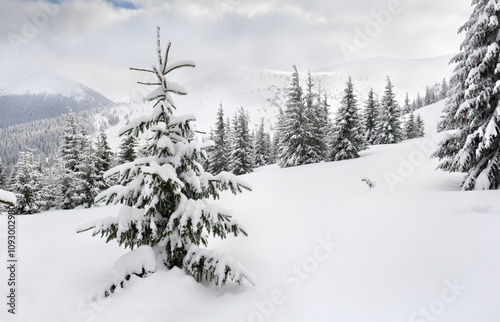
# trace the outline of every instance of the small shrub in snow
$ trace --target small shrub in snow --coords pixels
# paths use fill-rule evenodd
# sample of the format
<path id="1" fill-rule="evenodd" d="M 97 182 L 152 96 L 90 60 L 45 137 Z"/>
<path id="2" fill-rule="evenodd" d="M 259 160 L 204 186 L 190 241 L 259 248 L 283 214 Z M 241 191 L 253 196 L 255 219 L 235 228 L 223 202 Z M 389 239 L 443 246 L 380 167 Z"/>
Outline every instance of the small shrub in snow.
<path id="1" fill-rule="evenodd" d="M 365 182 L 368 186 L 370 188 L 374 188 L 376 186 L 376 182 L 371 180 L 372 179 L 366 178 L 362 178 L 361 181 Z"/>

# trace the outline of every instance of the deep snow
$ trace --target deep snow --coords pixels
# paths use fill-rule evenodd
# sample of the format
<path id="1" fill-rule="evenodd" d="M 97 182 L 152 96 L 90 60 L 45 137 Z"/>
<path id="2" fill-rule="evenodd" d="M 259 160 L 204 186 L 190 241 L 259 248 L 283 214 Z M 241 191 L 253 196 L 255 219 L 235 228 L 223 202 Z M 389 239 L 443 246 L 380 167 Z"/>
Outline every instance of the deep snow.
<path id="1" fill-rule="evenodd" d="M 243 178 L 253 186 L 253 191 L 234 196 L 226 194 L 217 202 L 230 210 L 247 229 L 249 236 L 210 241 L 209 248 L 230 253 L 256 276 L 256 285 L 228 286 L 222 289 L 197 283 L 179 270 L 166 271 L 161 269 L 144 279 L 132 278 L 123 290 L 110 298 L 91 300 L 94 294 L 106 287 L 113 278 L 112 266 L 126 251 L 89 233 L 76 234 L 75 227 L 90 220 L 118 213 L 117 206 L 49 212 L 17 218 L 19 271 L 18 314 L 14 317 L 8 314 L 6 304 L 0 311 L 0 321 L 118 321 L 122 322 L 199 321 L 316 321 L 375 322 L 407 321 L 496 322 L 500 315 L 500 200 L 498 191 L 464 192 L 458 190 L 462 175 L 436 172 L 437 160 L 428 158 L 428 152 L 435 148 L 434 130 L 443 102 L 419 110 L 427 125 L 427 137 L 392 145 L 372 146 L 359 159 L 280 169 L 276 166 L 263 167 Z M 5 264 L 6 216 L 1 216 L 1 260 Z M 6 294 L 6 269 L 0 269 L 1 294 Z M 361 178 L 368 178 L 376 182 L 376 188 L 369 189 Z"/>

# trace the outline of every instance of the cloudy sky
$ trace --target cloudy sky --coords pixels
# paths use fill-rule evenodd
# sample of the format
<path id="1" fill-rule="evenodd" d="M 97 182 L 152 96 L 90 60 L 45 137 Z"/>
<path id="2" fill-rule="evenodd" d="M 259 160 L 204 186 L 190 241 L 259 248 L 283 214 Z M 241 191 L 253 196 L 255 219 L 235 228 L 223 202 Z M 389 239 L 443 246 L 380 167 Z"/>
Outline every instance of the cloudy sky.
<path id="1" fill-rule="evenodd" d="M 155 61 L 155 29 L 158 24 L 162 31 L 162 41 L 172 40 L 171 60 L 193 59 L 197 65 L 195 69 L 176 75 L 182 80 L 201 76 L 227 66 L 243 65 L 290 71 L 293 63 L 304 71 L 371 57 L 382 56 L 400 58 L 424 58 L 457 52 L 464 35 L 457 35 L 457 29 L 470 17 L 471 0 L 223 0 L 39 0 L 0 0 L 0 86 L 5 86 L 42 67 L 49 67 L 69 76 L 116 100 L 122 99 L 129 95 L 142 75 L 129 71 L 128 67 L 151 67 Z"/>

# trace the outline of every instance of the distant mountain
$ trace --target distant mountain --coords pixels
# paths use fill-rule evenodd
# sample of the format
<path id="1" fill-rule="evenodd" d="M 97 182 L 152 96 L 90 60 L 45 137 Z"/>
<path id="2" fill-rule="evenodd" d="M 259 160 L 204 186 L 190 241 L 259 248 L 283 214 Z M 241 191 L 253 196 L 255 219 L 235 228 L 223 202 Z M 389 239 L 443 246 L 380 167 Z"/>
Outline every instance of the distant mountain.
<path id="1" fill-rule="evenodd" d="M 6 87 L 0 88 L 0 116 L 0 129 L 13 125 L 25 123 L 59 116 L 66 113 L 68 105 L 76 112 L 112 105 L 113 102 L 97 92 L 84 85 L 58 73 L 48 68 L 43 68 Z"/>

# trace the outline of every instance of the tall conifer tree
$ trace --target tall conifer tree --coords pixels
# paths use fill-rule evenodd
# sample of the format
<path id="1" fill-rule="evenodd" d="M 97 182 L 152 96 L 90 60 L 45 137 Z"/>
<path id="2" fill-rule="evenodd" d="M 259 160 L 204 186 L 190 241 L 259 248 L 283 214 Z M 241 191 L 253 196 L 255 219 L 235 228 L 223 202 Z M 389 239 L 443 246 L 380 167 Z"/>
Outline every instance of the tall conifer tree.
<path id="1" fill-rule="evenodd" d="M 367 144 L 374 144 L 376 139 L 377 131 L 377 124 L 379 117 L 378 109 L 379 109 L 377 100 L 373 91 L 373 89 L 370 89 L 365 106 L 363 117 L 365 134 L 365 140 Z"/>
<path id="2" fill-rule="evenodd" d="M 233 174 L 240 175 L 252 172 L 254 167 L 254 155 L 253 138 L 250 132 L 249 125 L 249 118 L 247 112 L 241 107 L 238 111 L 237 116 L 233 122 L 233 130 L 232 149 L 230 163 L 230 169 Z"/>
<path id="3" fill-rule="evenodd" d="M 108 203 L 123 203 L 122 209 L 117 217 L 111 217 L 104 221 L 98 220 L 79 227 L 80 232 L 94 228 L 93 234 L 106 237 L 108 241 L 115 239 L 126 247 L 137 249 L 125 255 L 132 264 L 130 273 L 142 277 L 157 270 L 157 265 L 161 265 L 167 269 L 178 267 L 199 281 L 213 281 L 218 285 L 222 285 L 230 279 L 240 283 L 245 279 L 251 279 L 250 274 L 237 262 L 229 256 L 207 248 L 209 234 L 223 239 L 229 234 L 238 235 L 246 233 L 228 211 L 209 202 L 209 198 L 217 199 L 221 192 L 228 189 L 235 193 L 249 187 L 236 177 L 226 172 L 215 175 L 206 172 L 197 160 L 207 157 L 204 150 L 213 144 L 198 142 L 190 125 L 195 119 L 194 115 L 174 115 L 175 104 L 171 94 L 186 95 L 186 91 L 182 86 L 167 79 L 169 73 L 183 67 L 194 67 L 194 62 L 186 61 L 168 64 L 170 42 L 163 57 L 160 45 L 160 35 L 158 26 L 158 64 L 151 69 L 135 69 L 156 75 L 157 81 L 146 84 L 158 86 L 147 98 L 154 103 L 151 115 L 133 121 L 120 130 L 121 135 L 138 137 L 141 132 L 149 133 L 148 149 L 152 155 L 117 166 L 106 174 L 120 173 L 120 184 L 112 187 L 100 194 L 97 198 Z M 121 286 L 131 275 L 119 277 L 106 294 Z"/>
<path id="4" fill-rule="evenodd" d="M 500 100 L 500 70 L 497 65 L 500 58 L 500 41 L 498 37 L 500 30 L 499 22 L 500 18 L 499 4 L 497 0 L 488 0 L 484 1 L 472 0 L 473 11 L 468 21 L 458 30 L 465 33 L 465 39 L 460 48 L 461 52 L 455 56 L 452 60 L 456 65 L 454 73 L 450 79 L 451 95 L 447 102 L 446 109 L 446 114 L 440 125 L 440 129 L 453 130 L 440 144 L 434 156 L 442 160 L 437 168 L 451 172 L 462 172 L 466 174 L 461 187 L 466 190 L 500 189 L 500 140 L 499 129 L 500 117 L 498 108 Z"/>
<path id="5" fill-rule="evenodd" d="M 224 113 L 222 104 L 220 104 L 217 114 L 217 120 L 215 125 L 215 129 L 211 138 L 214 142 L 214 146 L 212 151 L 209 156 L 209 164 L 210 166 L 208 170 L 213 174 L 217 174 L 223 171 L 229 171 L 231 147 L 229 142 L 230 128 L 226 128 L 226 123 L 224 119 Z"/>
<path id="6" fill-rule="evenodd" d="M 332 150 L 330 158 L 332 161 L 336 161 L 356 158 L 359 157 L 359 152 L 365 148 L 364 139 L 362 135 L 362 124 L 358 113 L 357 100 L 354 93 L 354 89 L 351 78 L 350 76 L 347 81 L 340 107 L 337 112 L 334 127 L 334 132 L 332 142 Z"/>
<path id="7" fill-rule="evenodd" d="M 400 119 L 400 109 L 395 99 L 395 95 L 393 91 L 393 86 L 389 77 L 387 77 L 387 82 L 383 98 L 381 102 L 377 133 L 375 141 L 376 144 L 392 144 L 400 142 L 403 137 Z"/>
<path id="8" fill-rule="evenodd" d="M 261 122 L 256 134 L 255 139 L 255 167 L 259 167 L 267 165 L 271 163 L 271 145 L 270 138 L 269 134 L 265 132 L 264 127 L 264 120 L 262 117 Z"/>
<path id="9" fill-rule="evenodd" d="M 280 167 L 289 167 L 307 164 L 309 159 L 307 152 L 308 150 L 306 139 L 307 139 L 307 131 L 308 123 L 303 95 L 303 91 L 300 85 L 299 75 L 295 64 L 293 67 L 294 71 L 292 75 L 292 81 L 288 93 L 286 105 L 280 128 L 280 146 L 278 158 Z"/>

